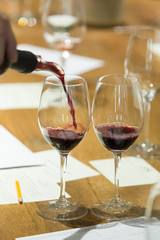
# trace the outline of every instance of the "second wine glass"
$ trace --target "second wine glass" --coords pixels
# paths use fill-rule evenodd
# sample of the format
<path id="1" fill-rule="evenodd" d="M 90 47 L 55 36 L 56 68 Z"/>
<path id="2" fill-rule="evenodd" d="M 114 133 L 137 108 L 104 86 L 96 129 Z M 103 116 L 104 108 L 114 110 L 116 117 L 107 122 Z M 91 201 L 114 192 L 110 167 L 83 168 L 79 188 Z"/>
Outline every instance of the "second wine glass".
<path id="1" fill-rule="evenodd" d="M 43 5 L 42 12 L 42 22 L 44 29 L 44 37 L 47 43 L 53 48 L 60 51 L 60 65 L 66 70 L 66 61 L 68 58 L 71 50 L 80 43 L 86 31 L 86 18 L 84 6 L 83 1 L 77 0 L 46 0 Z"/>
<path id="2" fill-rule="evenodd" d="M 38 214 L 43 217 L 48 219 L 66 221 L 78 219 L 86 215 L 88 211 L 84 206 L 76 202 L 74 202 L 65 198 L 65 176 L 67 161 L 67 157 L 70 151 L 76 147 L 84 138 L 89 128 L 90 122 L 90 110 L 89 97 L 87 85 L 85 79 L 79 76 L 69 75 L 65 75 L 65 83 L 62 84 L 58 78 L 53 76 L 48 77 L 44 83 L 40 100 L 39 110 L 38 115 L 39 125 L 42 133 L 44 137 L 51 147 L 53 147 L 59 153 L 60 157 L 61 164 L 60 171 L 61 174 L 60 179 L 60 187 L 61 187 L 59 199 L 42 203 L 38 205 Z"/>
<path id="3" fill-rule="evenodd" d="M 111 201 L 102 203 L 98 203 L 93 206 L 91 210 L 94 215 L 103 219 L 113 220 L 117 220 L 140 216 L 141 212 L 141 208 L 138 206 L 130 202 L 121 199 L 119 193 L 119 170 L 121 157 L 122 153 L 128 149 L 132 145 L 139 135 L 141 131 L 143 124 L 143 101 L 140 86 L 137 78 L 133 76 L 121 75 L 107 75 L 100 78 L 97 84 L 92 107 L 92 120 L 94 129 L 96 134 L 98 138 L 105 148 L 112 152 L 114 156 L 115 174 L 115 195 Z"/>

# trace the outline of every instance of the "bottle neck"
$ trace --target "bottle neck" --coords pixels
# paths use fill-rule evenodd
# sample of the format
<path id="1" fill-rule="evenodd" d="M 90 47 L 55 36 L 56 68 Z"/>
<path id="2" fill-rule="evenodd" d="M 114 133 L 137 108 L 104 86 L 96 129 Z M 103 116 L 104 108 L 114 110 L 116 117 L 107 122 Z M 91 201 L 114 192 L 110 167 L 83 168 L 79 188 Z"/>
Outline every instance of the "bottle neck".
<path id="1" fill-rule="evenodd" d="M 21 73 L 30 73 L 34 71 L 37 67 L 37 62 L 38 64 L 37 58 L 33 53 L 29 51 L 17 50 L 18 58 L 17 62 L 12 64 L 11 64 L 10 68 L 17 71 Z"/>

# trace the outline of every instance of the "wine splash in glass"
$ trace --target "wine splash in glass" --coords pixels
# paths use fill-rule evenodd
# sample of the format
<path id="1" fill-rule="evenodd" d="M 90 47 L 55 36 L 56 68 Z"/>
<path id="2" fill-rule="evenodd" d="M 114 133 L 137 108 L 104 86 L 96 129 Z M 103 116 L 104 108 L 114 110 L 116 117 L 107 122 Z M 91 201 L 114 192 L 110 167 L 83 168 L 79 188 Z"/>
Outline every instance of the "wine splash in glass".
<path id="1" fill-rule="evenodd" d="M 54 76 L 51 76 L 46 79 L 44 83 L 40 100 L 39 110 L 38 115 L 39 125 L 42 133 L 44 137 L 51 147 L 53 147 L 59 153 L 61 161 L 61 165 L 60 170 L 61 174 L 60 178 L 61 180 L 60 187 L 61 185 L 60 196 L 58 200 L 50 201 L 43 203 L 39 204 L 37 212 L 41 216 L 48 219 L 64 221 L 75 220 L 80 218 L 86 215 L 88 211 L 84 206 L 76 202 L 71 201 L 66 199 L 65 194 L 65 175 L 68 153 L 73 149 L 83 140 L 87 133 L 90 125 L 90 110 L 89 97 L 87 85 L 85 79 L 79 76 L 69 75 L 65 75 L 65 92 L 64 89 L 64 85 L 60 82 L 58 77 Z M 71 109 L 74 105 L 74 110 L 75 118 L 73 118 L 73 111 Z M 69 105 L 70 99 L 73 105 Z"/>
<path id="2" fill-rule="evenodd" d="M 95 204 L 91 209 L 91 212 L 98 217 L 109 220 L 117 220 L 135 217 L 139 216 L 141 212 L 141 208 L 138 206 L 130 202 L 121 199 L 119 193 L 119 175 L 121 156 L 123 152 L 124 152 L 132 145 L 139 135 L 142 129 L 144 116 L 143 111 L 143 99 L 142 99 L 140 86 L 138 80 L 134 76 L 120 75 L 107 75 L 100 78 L 97 84 L 92 107 L 92 120 L 94 129 L 97 136 L 100 141 L 105 148 L 112 152 L 114 156 L 115 174 L 115 194 L 112 200 L 108 202 L 100 203 Z"/>

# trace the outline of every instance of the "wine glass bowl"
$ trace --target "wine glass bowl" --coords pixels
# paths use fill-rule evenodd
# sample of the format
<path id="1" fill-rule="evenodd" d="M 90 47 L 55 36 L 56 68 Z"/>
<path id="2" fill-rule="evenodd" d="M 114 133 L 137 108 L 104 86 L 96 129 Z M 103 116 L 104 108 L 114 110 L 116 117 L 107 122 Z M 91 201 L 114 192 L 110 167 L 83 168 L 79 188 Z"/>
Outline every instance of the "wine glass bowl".
<path id="1" fill-rule="evenodd" d="M 60 51 L 61 57 L 61 64 L 60 64 L 64 69 L 65 67 L 65 61 L 69 56 L 70 51 L 77 46 L 81 42 L 86 31 L 85 13 L 84 6 L 83 2 L 78 0 L 46 0 L 44 4 L 44 7 L 42 11 L 42 22 L 44 29 L 44 37 L 47 43 L 53 48 Z"/>
<path id="2" fill-rule="evenodd" d="M 92 119 L 93 125 L 96 135 L 104 147 L 113 153 L 114 157 L 115 171 L 115 194 L 113 198 L 108 202 L 98 203 L 93 206 L 91 210 L 94 215 L 103 219 L 114 220 L 127 219 L 125 218 L 135 217 L 140 215 L 141 211 L 140 207 L 130 202 L 121 199 L 119 193 L 119 167 L 122 153 L 128 149 L 132 145 L 139 135 L 141 131 L 143 124 L 143 103 L 140 86 L 137 78 L 132 76 L 124 75 L 107 75 L 100 78 L 97 84 L 92 106 Z"/>
<path id="3" fill-rule="evenodd" d="M 142 157 L 146 159 L 159 158 L 160 154 L 160 146 L 157 144 L 150 141 L 149 133 L 150 127 L 150 116 L 151 104 L 160 90 L 160 83 L 159 85 L 160 76 L 160 31 L 156 29 L 150 28 L 142 29 L 138 30 L 131 35 L 127 48 L 127 51 L 124 65 L 126 74 L 131 74 L 137 76 L 140 82 L 144 102 L 145 112 L 145 123 L 143 133 L 143 138 L 140 142 L 135 144 L 127 151 L 127 155 L 130 155 Z"/>
<path id="4" fill-rule="evenodd" d="M 88 131 L 90 123 L 90 110 L 88 90 L 86 82 L 82 77 L 71 75 L 64 75 L 65 82 L 61 83 L 57 76 L 51 76 L 46 79 L 43 86 L 40 102 L 38 114 L 38 118 L 39 124 L 42 134 L 51 147 L 55 149 L 59 153 L 61 161 L 61 182 L 60 184 L 61 188 L 60 192 L 60 196 L 58 200 L 50 201 L 43 203 L 39 204 L 37 212 L 41 216 L 48 219 L 65 221 L 78 219 L 86 215 L 88 211 L 85 207 L 78 203 L 72 201 L 65 198 L 65 174 L 67 161 L 67 157 L 71 150 L 75 148 L 84 138 Z"/>

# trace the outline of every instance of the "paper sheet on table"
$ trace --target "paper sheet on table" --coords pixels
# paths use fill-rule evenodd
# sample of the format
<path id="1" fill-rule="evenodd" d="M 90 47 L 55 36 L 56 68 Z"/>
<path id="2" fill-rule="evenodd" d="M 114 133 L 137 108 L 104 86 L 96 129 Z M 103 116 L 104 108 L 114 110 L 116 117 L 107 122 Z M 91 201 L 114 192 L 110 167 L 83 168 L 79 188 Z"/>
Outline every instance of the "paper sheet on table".
<path id="1" fill-rule="evenodd" d="M 72 54 L 70 54 L 70 55 L 66 62 L 65 67 L 65 73 L 72 74 L 82 74 L 90 71 L 104 66 L 104 61 L 97 59 L 83 56 Z M 27 50 L 32 52 L 37 55 L 40 55 L 44 60 L 48 61 L 52 61 L 57 63 L 61 65 L 60 62 L 60 52 L 50 49 L 27 44 L 19 44 L 17 47 L 18 49 L 23 50 Z M 43 71 L 39 72 L 35 72 L 33 73 L 44 75 L 48 75 L 47 72 Z"/>
<path id="2" fill-rule="evenodd" d="M 99 175 L 99 173 L 90 167 L 84 164 L 80 161 L 73 157 L 69 155 L 68 158 L 67 162 L 66 175 L 65 177 L 66 181 L 70 181 L 84 178 L 91 177 Z M 53 174 L 54 176 L 57 180 L 58 183 L 60 178 L 59 176 L 60 162 L 60 157 L 57 151 L 53 150 L 47 150 L 45 151 L 34 153 L 38 159 L 38 161 L 43 162 L 47 169 L 48 173 L 50 176 L 50 178 Z"/>
<path id="3" fill-rule="evenodd" d="M 145 230 L 144 225 L 143 223 L 143 227 L 139 227 L 138 223 L 139 219 L 134 219 L 135 224 L 133 224 L 131 219 L 129 222 L 116 222 L 97 225 L 89 227 L 78 228 L 74 229 L 61 231 L 57 232 L 44 234 L 25 237 L 17 238 L 14 240 L 54 240 L 52 239 L 61 240 L 73 240 L 77 239 L 82 240 L 130 240 L 145 240 Z M 144 222 L 143 217 L 139 220 Z M 137 220 L 137 225 L 136 223 Z"/>
<path id="4" fill-rule="evenodd" d="M 59 197 L 60 188 L 57 184 L 57 178 L 54 182 L 54 176 L 50 177 L 46 174 L 46 176 L 43 172 L 43 168 L 41 168 L 43 161 L 35 155 L 24 145 L 15 137 L 2 126 L 0 124 L 0 146 L 1 144 L 0 153 L 0 183 L 1 189 L 0 200 L 0 204 L 9 204 L 18 202 L 17 197 L 15 182 L 17 180 L 19 180 L 21 186 L 22 194 L 23 198 L 25 202 L 30 202 L 37 201 L 54 199 Z M 44 176 L 43 180 L 41 177 Z M 70 196 L 67 194 L 68 198 Z"/>
<path id="5" fill-rule="evenodd" d="M 6 204 L 17 203 L 17 195 L 16 191 L 15 182 L 17 179 L 20 183 L 24 203 L 25 202 L 30 202 L 48 200 L 56 199 L 59 197 L 60 189 L 58 185 L 56 184 L 60 182 L 60 163 L 59 154 L 54 150 L 50 150 L 34 153 L 33 153 L 1 125 L 0 126 L 0 142 L 1 146 L 0 151 L 1 156 L 0 163 L 0 181 L 1 189 L 0 200 L 0 204 Z M 68 158 L 68 166 L 66 176 L 66 180 L 69 181 L 89 177 L 98 175 L 99 173 L 82 163 L 78 160 L 70 156 Z M 65 197 L 70 197 L 67 193 Z"/>
<path id="6" fill-rule="evenodd" d="M 56 184 L 60 182 L 60 161 L 59 156 L 57 152 L 53 150 L 48 150 L 46 151 L 38 152 L 33 154 L 36 159 L 44 164 L 40 166 L 24 168 L 16 168 L 4 170 L 1 170 L 1 176 L 0 181 L 1 189 L 0 200 L 0 204 L 6 204 L 17 203 L 17 197 L 15 185 L 15 181 L 18 180 L 20 183 L 21 190 L 24 202 L 30 202 L 47 200 L 58 199 L 60 192 L 60 187 Z M 69 181 L 89 177 L 98 175 L 99 173 L 72 157 L 70 155 L 68 158 L 68 164 L 66 174 L 66 181 Z M 67 193 L 65 197 L 70 197 Z"/>
<path id="7" fill-rule="evenodd" d="M 119 183 L 120 187 L 130 186 L 139 185 L 152 184 L 158 182 L 160 179 L 160 173 L 143 159 L 142 158 L 130 157 L 122 157 L 120 165 L 120 172 Z M 101 173 L 110 181 L 114 184 L 114 160 L 112 159 L 102 159 L 98 160 L 90 161 L 91 165 L 94 167 Z"/>
<path id="8" fill-rule="evenodd" d="M 7 168 L 20 167 L 37 165 L 41 165 L 42 163 L 43 162 L 39 159 L 36 159 L 32 152 L 15 137 L 6 129 L 1 125 L 0 126 L 0 169 Z"/>
<path id="9" fill-rule="evenodd" d="M 42 90 L 43 82 L 36 82 L 34 83 L 12 83 L 0 84 L 0 110 L 11 109 L 21 109 L 38 108 L 40 99 L 40 95 Z"/>
<path id="10" fill-rule="evenodd" d="M 15 181 L 17 180 L 19 181 L 22 194 L 23 202 L 32 202 L 49 200 L 58 199 L 60 192 L 60 187 L 56 184 L 57 180 L 53 176 L 47 175 L 47 168 L 45 172 L 44 173 L 44 168 L 39 166 L 35 167 L 21 168 L 17 168 L 1 170 L 0 171 L 0 176 L 1 174 L 0 181 L 1 189 L 0 200 L 0 204 L 9 204 L 18 203 L 16 188 Z M 66 197 L 71 197 L 67 194 L 66 192 Z"/>
<path id="11" fill-rule="evenodd" d="M 38 152 L 33 154 L 36 159 L 42 163 L 42 166 L 20 168 L 16 168 L 4 170 L 2 169 L 0 174 L 1 174 L 0 182 L 1 188 L 0 200 L 0 204 L 6 204 L 17 203 L 17 197 L 15 185 L 15 181 L 18 180 L 20 183 L 21 190 L 24 202 L 30 202 L 47 200 L 58 199 L 60 192 L 59 186 L 56 184 L 60 182 L 60 161 L 58 153 L 54 150 L 48 150 L 46 151 Z M 87 166 L 71 156 L 68 156 L 68 164 L 66 172 L 66 181 L 70 181 L 83 178 L 99 175 L 99 173 Z M 68 193 L 65 197 L 69 197 Z"/>

